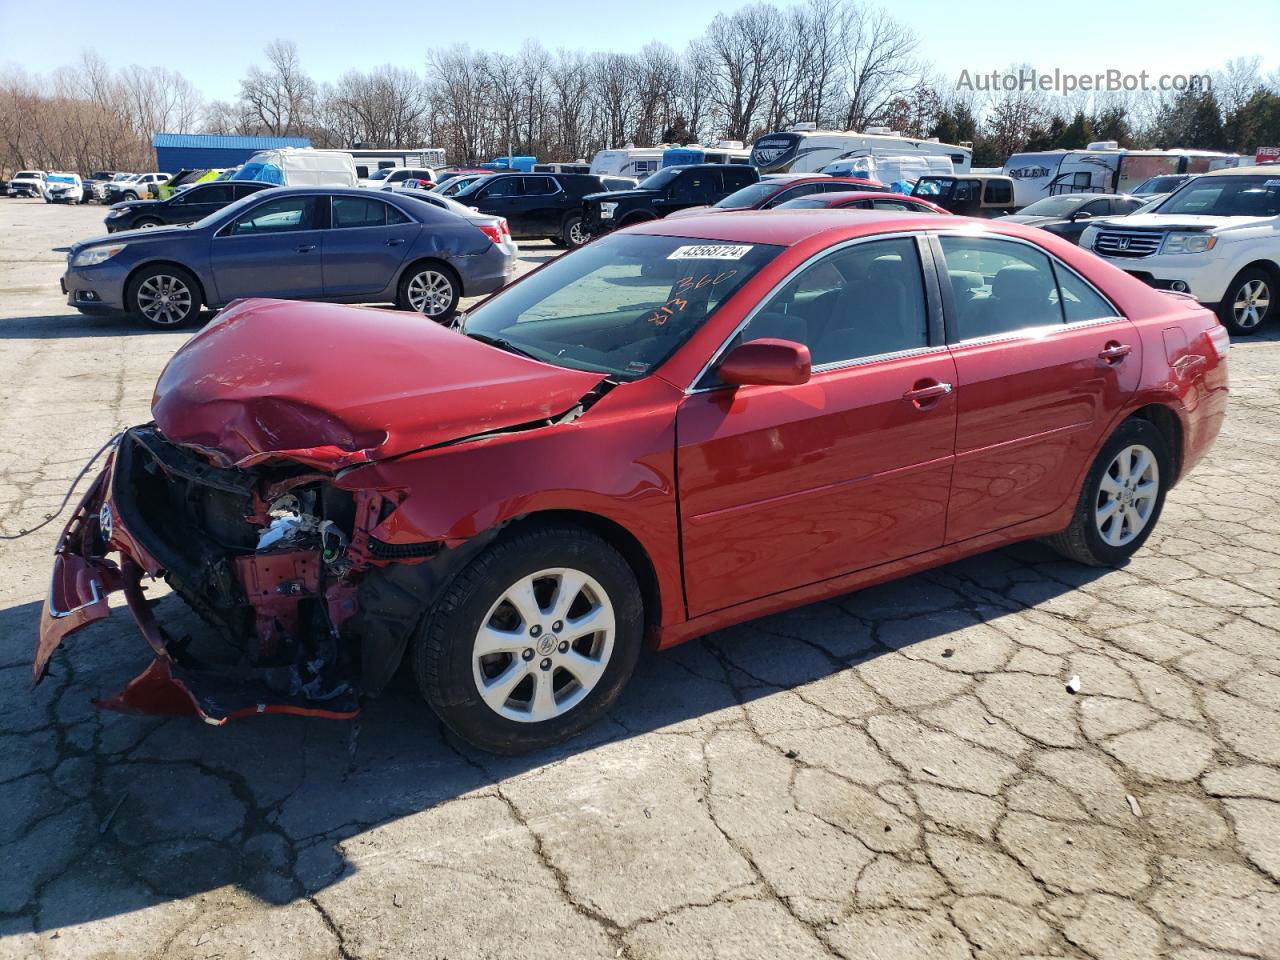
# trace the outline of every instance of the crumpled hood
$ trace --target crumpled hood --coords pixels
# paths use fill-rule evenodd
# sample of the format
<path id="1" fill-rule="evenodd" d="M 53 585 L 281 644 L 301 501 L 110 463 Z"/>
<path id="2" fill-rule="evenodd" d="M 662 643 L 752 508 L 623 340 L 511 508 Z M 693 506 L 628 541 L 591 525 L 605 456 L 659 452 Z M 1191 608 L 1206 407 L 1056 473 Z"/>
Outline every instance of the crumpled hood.
<path id="1" fill-rule="evenodd" d="M 568 411 L 602 379 L 600 375 L 543 364 L 475 341 L 414 313 L 328 304 L 258 299 L 234 302 L 180 349 L 161 373 L 151 405 L 157 426 L 168 440 L 198 449 L 220 466 L 246 466 L 281 458 L 329 470 L 380 459 L 487 432 L 556 417 Z"/>

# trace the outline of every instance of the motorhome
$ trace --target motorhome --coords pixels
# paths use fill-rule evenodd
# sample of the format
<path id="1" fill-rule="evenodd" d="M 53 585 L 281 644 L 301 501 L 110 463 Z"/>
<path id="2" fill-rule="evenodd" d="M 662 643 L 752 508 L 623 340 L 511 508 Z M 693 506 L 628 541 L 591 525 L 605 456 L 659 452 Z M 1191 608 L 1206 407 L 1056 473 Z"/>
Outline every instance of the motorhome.
<path id="1" fill-rule="evenodd" d="M 863 132 L 820 130 L 811 122 L 761 136 L 752 147 L 749 161 L 763 173 L 790 173 L 818 172 L 838 161 L 860 159 L 866 157 L 923 155 L 949 158 L 954 173 L 969 173 L 972 163 L 972 150 L 970 146 L 941 143 L 937 140 L 906 137 L 885 127 L 872 127 Z"/>
<path id="2" fill-rule="evenodd" d="M 590 165 L 590 173 L 597 175 L 624 176 L 642 180 L 662 167 L 665 146 L 639 148 L 629 144 L 625 148 L 602 150 L 596 153 Z"/>
<path id="3" fill-rule="evenodd" d="M 416 148 L 354 149 L 342 151 L 351 155 L 356 168 L 357 178 L 362 181 L 368 180 L 373 173 L 380 169 L 408 167 L 420 168 L 425 167 L 434 169 L 444 166 L 446 161 L 446 152 L 443 148 L 420 147 Z"/>
<path id="4" fill-rule="evenodd" d="M 1115 140 L 1090 143 L 1084 150 L 1058 150 L 1013 154 L 1001 171 L 1015 181 L 1015 203 L 1020 208 L 1045 197 L 1068 193 L 1092 193 L 1125 194 L 1151 177 L 1176 174 L 1199 174 L 1238 166 L 1249 161 L 1239 155 L 1200 150 L 1177 149 L 1163 150 L 1128 150 L 1120 148 Z"/>
<path id="5" fill-rule="evenodd" d="M 956 172 L 950 157 L 930 154 L 908 155 L 874 155 L 838 160 L 822 168 L 821 173 L 835 177 L 848 177 L 878 181 L 888 185 L 896 192 L 909 194 L 918 180 L 926 176 L 950 176 Z"/>
<path id="6" fill-rule="evenodd" d="M 668 147 L 662 151 L 661 167 L 684 166 L 708 163 L 749 164 L 751 151 L 745 148 L 742 141 L 718 140 L 708 145 L 690 144 Z"/>

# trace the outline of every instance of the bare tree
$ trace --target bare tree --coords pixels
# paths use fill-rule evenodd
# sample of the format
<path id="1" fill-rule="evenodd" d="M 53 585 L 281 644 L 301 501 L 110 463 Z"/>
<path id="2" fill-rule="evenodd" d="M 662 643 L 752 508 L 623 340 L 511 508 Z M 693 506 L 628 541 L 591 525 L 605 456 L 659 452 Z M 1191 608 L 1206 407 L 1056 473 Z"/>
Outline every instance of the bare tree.
<path id="1" fill-rule="evenodd" d="M 919 43 L 915 34 L 880 8 L 861 6 L 850 0 L 845 5 L 837 29 L 842 45 L 846 97 L 845 126 L 849 129 L 860 129 L 881 119 L 890 103 L 909 94 L 919 81 L 923 69 L 915 56 Z"/>
<path id="2" fill-rule="evenodd" d="M 277 39 L 268 44 L 264 51 L 268 60 L 266 68 L 252 65 L 240 83 L 240 95 L 257 127 L 264 132 L 276 136 L 296 135 L 304 130 L 315 101 L 316 85 L 302 69 L 296 45 L 290 41 Z"/>

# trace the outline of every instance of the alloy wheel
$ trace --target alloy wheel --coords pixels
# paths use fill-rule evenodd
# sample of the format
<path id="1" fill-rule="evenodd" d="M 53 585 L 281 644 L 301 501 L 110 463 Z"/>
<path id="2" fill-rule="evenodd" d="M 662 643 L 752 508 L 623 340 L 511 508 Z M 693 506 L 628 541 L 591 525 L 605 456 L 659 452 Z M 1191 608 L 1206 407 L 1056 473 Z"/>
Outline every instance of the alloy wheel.
<path id="1" fill-rule="evenodd" d="M 507 588 L 486 614 L 473 641 L 472 658 L 474 680 L 481 697 L 489 708 L 505 718 L 521 722 L 542 722 L 562 716 L 581 703 L 597 685 L 608 666 L 617 634 L 613 603 L 599 582 L 584 572 L 570 568 L 551 568 L 526 576 Z"/>
<path id="2" fill-rule="evenodd" d="M 1237 325 L 1242 329 L 1253 329 L 1265 319 L 1269 311 L 1271 295 L 1266 280 L 1252 279 L 1241 285 L 1237 292 L 1232 305 L 1233 316 Z"/>
<path id="3" fill-rule="evenodd" d="M 439 316 L 448 310 L 453 301 L 453 286 L 447 275 L 435 270 L 425 270 L 412 277 L 407 286 L 407 298 L 412 309 L 428 316 Z"/>
<path id="4" fill-rule="evenodd" d="M 1157 460 L 1152 450 L 1143 444 L 1134 444 L 1120 450 L 1102 475 L 1095 507 L 1095 521 L 1099 535 L 1106 544 L 1115 547 L 1125 546 L 1141 534 L 1149 522 L 1157 503 L 1160 479 Z"/>
<path id="5" fill-rule="evenodd" d="M 586 233 L 582 220 L 576 220 L 570 226 L 568 233 L 568 237 L 571 245 L 575 246 L 580 246 L 588 242 L 590 236 Z"/>
<path id="6" fill-rule="evenodd" d="M 159 274 L 146 278 L 138 288 L 137 298 L 139 310 L 148 321 L 163 326 L 180 324 L 189 316 L 193 307 L 193 298 L 190 288 L 179 278 L 171 275 Z"/>

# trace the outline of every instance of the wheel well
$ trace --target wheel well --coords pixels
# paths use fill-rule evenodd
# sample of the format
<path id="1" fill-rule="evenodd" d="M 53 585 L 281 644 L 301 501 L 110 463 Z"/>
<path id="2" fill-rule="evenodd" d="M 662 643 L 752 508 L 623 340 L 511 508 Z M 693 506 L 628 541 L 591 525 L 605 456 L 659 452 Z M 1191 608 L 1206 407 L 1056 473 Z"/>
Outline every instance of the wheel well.
<path id="1" fill-rule="evenodd" d="M 1157 428 L 1168 443 L 1173 459 L 1174 484 L 1180 476 L 1183 456 L 1183 429 L 1178 416 L 1168 407 L 1158 404 L 1151 404 L 1134 411 L 1129 418 L 1145 420 Z"/>
<path id="2" fill-rule="evenodd" d="M 615 548 L 624 558 L 635 576 L 640 587 L 644 613 L 646 637 L 652 637 L 661 623 L 661 597 L 655 570 L 646 550 L 630 531 L 613 521 L 589 512 L 569 510 L 550 510 L 527 515 L 511 523 L 505 530 L 521 529 L 530 524 L 565 524 L 581 527 L 595 534 Z"/>
<path id="3" fill-rule="evenodd" d="M 458 286 L 460 298 L 466 296 L 465 286 L 460 274 L 446 261 L 437 257 L 420 257 L 407 265 L 402 269 L 396 281 L 396 290 L 398 294 L 406 276 L 414 270 L 426 264 L 432 264 L 443 268 L 453 276 Z"/>
<path id="4" fill-rule="evenodd" d="M 210 306 L 207 295 L 200 277 L 188 267 L 175 261 L 165 261 L 161 260 L 146 262 L 133 269 L 126 279 L 123 290 L 127 298 L 130 289 L 136 278 L 143 271 L 156 267 L 166 267 L 178 269 L 192 277 L 199 293 L 201 303 L 207 307 Z M 130 307 L 126 302 L 126 308 Z"/>
<path id="5" fill-rule="evenodd" d="M 1251 269 L 1258 269 L 1263 271 L 1272 277 L 1273 281 L 1280 283 L 1280 265 L 1272 261 L 1263 259 L 1252 262 L 1243 267 L 1236 275 L 1236 278 L 1242 273 Z M 1232 291 L 1228 291 L 1228 296 Z"/>

